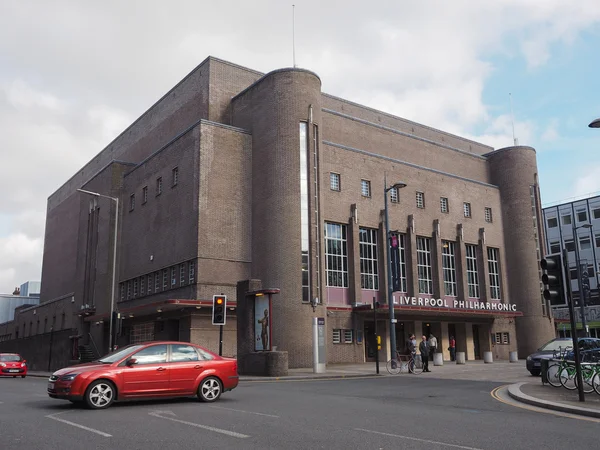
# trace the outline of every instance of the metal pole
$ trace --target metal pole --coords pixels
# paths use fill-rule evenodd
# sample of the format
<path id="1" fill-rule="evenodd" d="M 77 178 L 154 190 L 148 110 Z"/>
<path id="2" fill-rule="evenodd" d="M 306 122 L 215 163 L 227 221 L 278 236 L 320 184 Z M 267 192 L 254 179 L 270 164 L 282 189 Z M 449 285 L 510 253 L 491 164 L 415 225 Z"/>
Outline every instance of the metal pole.
<path id="1" fill-rule="evenodd" d="M 392 360 L 396 360 L 396 333 L 395 326 L 396 320 L 394 315 L 393 294 L 392 271 L 392 259 L 390 241 L 389 221 L 388 210 L 388 202 L 387 195 L 388 191 L 386 179 L 384 179 L 384 189 L 385 211 L 386 232 L 385 243 L 386 241 L 388 272 L 388 299 L 387 297 L 390 323 L 390 351 Z"/>
<path id="2" fill-rule="evenodd" d="M 110 320 L 109 333 L 109 352 L 112 352 L 114 343 L 113 338 L 113 315 L 115 299 L 116 281 L 116 272 L 117 250 L 117 246 L 118 238 L 117 240 L 118 226 L 119 206 L 119 202 L 118 198 L 112 198 L 115 202 L 115 215 L 114 232 L 113 255 L 112 279 L 111 294 Z"/>
<path id="3" fill-rule="evenodd" d="M 375 346 L 375 354 L 376 370 L 376 374 L 380 374 L 379 361 L 379 351 L 378 347 L 379 347 L 377 340 L 378 335 L 377 330 L 377 310 L 378 302 L 377 302 L 375 297 L 373 297 L 373 302 L 374 320 L 374 324 Z"/>
<path id="4" fill-rule="evenodd" d="M 223 336 L 223 325 L 220 325 L 219 328 L 219 356 L 222 356 L 222 352 Z"/>
<path id="5" fill-rule="evenodd" d="M 578 239 L 576 233 L 577 227 L 575 227 L 575 215 L 574 206 L 571 202 L 572 218 L 571 222 L 572 226 L 573 239 L 575 247 L 575 255 L 577 272 L 577 276 L 579 295 L 580 310 L 581 314 L 582 328 L 583 335 L 587 336 L 586 329 L 587 328 L 585 314 L 585 296 L 582 288 L 581 279 L 580 261 L 579 250 L 579 244 Z M 570 286 L 570 272 L 567 272 L 568 276 L 568 283 Z M 575 328 L 573 333 L 577 334 L 577 330 Z"/>
<path id="6" fill-rule="evenodd" d="M 571 328 L 572 332 L 571 334 L 573 345 L 575 358 L 576 376 L 578 387 L 579 400 L 585 403 L 585 396 L 583 388 L 583 382 L 581 370 L 580 357 L 578 342 L 578 338 L 576 330 L 576 324 L 572 293 L 570 278 L 567 283 L 567 302 L 569 307 Z M 569 273 L 568 252 L 564 246 L 562 249 L 564 262 L 563 263 L 563 278 L 566 279 L 565 275 Z"/>

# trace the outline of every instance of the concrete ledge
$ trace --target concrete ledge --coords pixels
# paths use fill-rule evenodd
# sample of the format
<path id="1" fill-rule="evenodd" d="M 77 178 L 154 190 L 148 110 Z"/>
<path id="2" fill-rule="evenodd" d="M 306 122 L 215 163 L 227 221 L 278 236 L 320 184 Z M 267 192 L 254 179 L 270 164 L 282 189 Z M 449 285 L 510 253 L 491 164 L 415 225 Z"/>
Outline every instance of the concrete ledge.
<path id="1" fill-rule="evenodd" d="M 252 382 L 260 381 L 264 382 L 283 381 L 322 380 L 349 379 L 356 378 L 369 378 L 386 376 L 383 374 L 316 374 L 312 375 L 293 375 L 277 377 L 259 376 L 240 376 L 239 381 L 244 383 L 245 381 Z"/>
<path id="2" fill-rule="evenodd" d="M 514 384 L 508 386 L 508 393 L 510 397 L 517 401 L 538 407 L 563 412 L 597 418 L 600 418 L 600 410 L 597 410 L 569 405 L 562 403 L 552 402 L 536 398 L 523 393 L 519 387 L 527 383 L 522 382 Z"/>

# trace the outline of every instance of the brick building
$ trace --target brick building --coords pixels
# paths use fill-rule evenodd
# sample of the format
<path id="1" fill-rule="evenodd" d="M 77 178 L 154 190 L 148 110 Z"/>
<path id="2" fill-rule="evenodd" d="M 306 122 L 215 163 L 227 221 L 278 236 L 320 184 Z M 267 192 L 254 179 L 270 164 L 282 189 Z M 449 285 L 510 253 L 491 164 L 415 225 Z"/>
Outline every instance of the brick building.
<path id="1" fill-rule="evenodd" d="M 39 315 L 47 304 L 67 311 L 71 337 L 98 348 L 98 354 L 107 350 L 114 234 L 115 202 L 77 192 L 78 188 L 119 198 L 116 309 L 124 316 L 118 339 L 118 344 L 164 338 L 196 341 L 216 351 L 219 333 L 209 320 L 213 294 L 225 293 L 230 299 L 224 337 L 224 354 L 235 355 L 236 282 L 260 278 L 264 287 L 280 289 L 272 304 L 272 344 L 289 352 L 289 367 L 312 366 L 312 318 L 326 317 L 328 362 L 361 362 L 375 358 L 373 299 L 380 302 L 378 326 L 382 341 L 381 359 L 389 359 L 387 305 L 387 250 L 385 245 L 384 178 L 390 186 L 401 180 L 407 187 L 389 191 L 389 214 L 393 251 L 397 344 L 401 349 L 408 333 L 436 335 L 447 360 L 449 335 L 456 336 L 457 351 L 465 351 L 468 359 L 481 358 L 484 351 L 492 351 L 496 358 L 507 358 L 509 351 L 518 349 L 521 359 L 554 334 L 551 312 L 541 297 L 538 262 L 544 244 L 535 150 L 529 147 L 493 148 L 323 93 L 319 76 L 304 69 L 282 69 L 265 74 L 209 57 L 188 75 L 51 196 L 48 203 Z M 28 321 L 26 310 L 14 321 Z"/>

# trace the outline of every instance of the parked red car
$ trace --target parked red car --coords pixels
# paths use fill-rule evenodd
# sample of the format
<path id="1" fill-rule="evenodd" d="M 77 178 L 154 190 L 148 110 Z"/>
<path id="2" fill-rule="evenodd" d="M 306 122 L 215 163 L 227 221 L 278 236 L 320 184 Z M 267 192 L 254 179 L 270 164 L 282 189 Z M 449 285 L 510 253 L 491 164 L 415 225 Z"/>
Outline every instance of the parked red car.
<path id="1" fill-rule="evenodd" d="M 185 342 L 154 341 L 141 344 L 134 344 L 124 347 L 93 362 L 73 366 L 58 370 L 49 378 L 47 391 L 50 397 L 75 402 L 85 402 L 90 409 L 101 409 L 109 407 L 114 401 L 148 398 L 190 396 L 196 394 L 201 401 L 212 402 L 218 400 L 222 393 L 234 389 L 238 384 L 237 360 L 233 358 L 221 357 L 199 346 Z"/>
<path id="2" fill-rule="evenodd" d="M 0 376 L 12 376 L 14 379 L 18 376 L 25 378 L 27 374 L 27 366 L 26 361 L 19 354 L 13 353 L 0 353 Z"/>

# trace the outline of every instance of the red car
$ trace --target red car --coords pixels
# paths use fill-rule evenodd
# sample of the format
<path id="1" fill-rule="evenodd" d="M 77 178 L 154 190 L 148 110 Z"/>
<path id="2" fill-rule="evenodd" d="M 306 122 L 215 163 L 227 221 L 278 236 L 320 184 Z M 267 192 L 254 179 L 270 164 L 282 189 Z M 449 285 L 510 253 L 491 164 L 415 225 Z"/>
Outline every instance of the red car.
<path id="1" fill-rule="evenodd" d="M 58 370 L 49 378 L 47 391 L 50 397 L 68 400 L 75 403 L 84 401 L 90 409 L 101 409 L 109 407 L 114 401 L 163 397 L 175 397 L 197 395 L 200 400 L 206 402 L 214 402 L 225 392 L 234 389 L 238 384 L 237 360 L 233 358 L 221 357 L 199 346 L 185 342 L 155 341 L 141 344 L 134 344 L 124 347 L 93 362 L 73 366 Z"/>
<path id="2" fill-rule="evenodd" d="M 0 353 L 0 376 L 12 376 L 14 379 L 18 376 L 25 378 L 27 374 L 27 366 L 26 361 L 19 354 L 13 353 Z"/>

